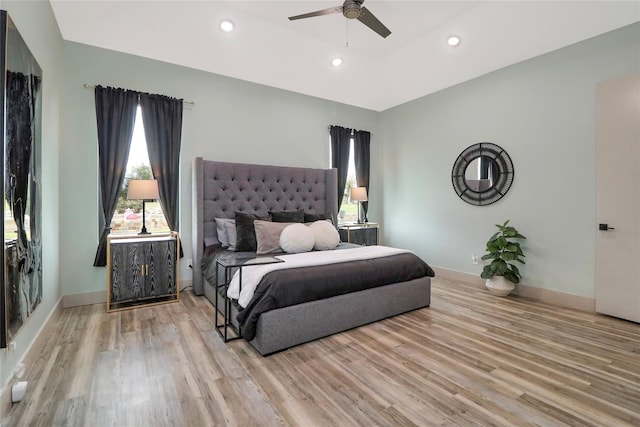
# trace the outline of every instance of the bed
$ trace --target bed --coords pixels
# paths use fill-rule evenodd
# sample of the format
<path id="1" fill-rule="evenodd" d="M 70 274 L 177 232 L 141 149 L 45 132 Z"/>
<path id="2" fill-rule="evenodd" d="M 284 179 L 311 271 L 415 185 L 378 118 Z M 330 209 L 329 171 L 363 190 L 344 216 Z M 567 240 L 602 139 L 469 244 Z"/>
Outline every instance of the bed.
<path id="1" fill-rule="evenodd" d="M 216 286 L 207 267 L 213 261 L 207 256 L 225 256 L 225 251 L 219 249 L 218 233 L 216 229 L 216 218 L 233 219 L 237 212 L 265 217 L 274 212 L 301 212 L 313 219 L 329 219 L 333 224 L 337 223 L 337 173 L 335 169 L 316 169 L 209 161 L 197 156 L 193 164 L 193 231 L 192 236 L 193 266 L 193 289 L 195 294 L 204 296 L 219 306 L 225 303 L 225 296 Z M 312 270 L 320 276 L 324 270 L 326 277 L 317 279 L 331 288 L 338 268 L 348 271 L 357 267 L 358 262 L 368 265 L 370 271 L 387 272 L 382 279 L 377 276 L 370 280 L 383 280 L 382 284 L 317 299 L 305 300 L 282 307 L 278 306 L 250 316 L 254 321 L 248 341 L 263 356 L 303 343 L 412 310 L 429 306 L 432 271 L 419 257 L 412 263 L 404 250 L 387 258 L 397 257 L 406 267 L 390 268 L 377 264 L 392 261 L 369 259 L 305 268 L 302 273 L 284 268 L 269 275 L 290 275 L 295 281 L 307 283 Z M 238 327 L 244 311 L 238 304 L 232 304 L 231 321 Z M 360 251 L 349 244 L 340 244 L 338 248 L 346 248 L 343 253 Z M 397 269 L 410 271 L 408 276 L 394 276 Z M 371 265 L 379 265 L 372 270 Z M 237 252 L 230 256 L 239 256 Z"/>

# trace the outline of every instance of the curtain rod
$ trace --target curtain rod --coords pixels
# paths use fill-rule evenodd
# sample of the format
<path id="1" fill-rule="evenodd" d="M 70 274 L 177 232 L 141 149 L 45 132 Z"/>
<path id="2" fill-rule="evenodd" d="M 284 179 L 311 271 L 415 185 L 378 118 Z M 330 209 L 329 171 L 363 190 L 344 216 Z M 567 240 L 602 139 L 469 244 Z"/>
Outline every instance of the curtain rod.
<path id="1" fill-rule="evenodd" d="M 328 128 L 329 133 L 331 131 L 332 125 L 329 125 Z M 357 129 L 351 129 L 351 133 L 353 134 L 356 130 Z M 373 137 L 373 133 L 371 132 L 370 133 Z"/>
<path id="2" fill-rule="evenodd" d="M 92 88 L 92 89 L 96 87 L 96 85 L 90 84 L 84 84 L 83 86 L 86 88 Z M 195 105 L 195 102 L 189 101 L 184 101 L 183 99 L 183 104 L 186 104 Z"/>

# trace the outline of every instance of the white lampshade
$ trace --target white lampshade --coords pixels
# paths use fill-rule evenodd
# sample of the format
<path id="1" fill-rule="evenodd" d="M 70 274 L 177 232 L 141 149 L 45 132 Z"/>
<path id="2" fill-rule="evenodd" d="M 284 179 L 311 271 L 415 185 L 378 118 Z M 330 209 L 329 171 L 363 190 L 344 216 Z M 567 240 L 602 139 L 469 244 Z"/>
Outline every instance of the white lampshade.
<path id="1" fill-rule="evenodd" d="M 130 180 L 128 188 L 127 199 L 138 200 L 156 200 L 159 198 L 158 185 L 156 180 Z"/>
<path id="2" fill-rule="evenodd" d="M 352 187 L 350 191 L 350 200 L 353 202 L 369 201 L 368 200 L 366 187 Z"/>

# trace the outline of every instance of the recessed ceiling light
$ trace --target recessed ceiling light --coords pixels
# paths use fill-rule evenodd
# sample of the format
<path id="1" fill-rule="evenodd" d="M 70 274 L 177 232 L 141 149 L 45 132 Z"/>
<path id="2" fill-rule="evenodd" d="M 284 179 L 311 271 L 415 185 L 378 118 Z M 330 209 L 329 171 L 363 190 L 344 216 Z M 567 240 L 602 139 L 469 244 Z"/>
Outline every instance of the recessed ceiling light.
<path id="1" fill-rule="evenodd" d="M 452 35 L 448 37 L 447 41 L 448 45 L 449 45 L 454 47 L 459 45 L 461 41 L 460 37 L 455 35 Z"/>
<path id="2" fill-rule="evenodd" d="M 225 32 L 229 32 L 233 31 L 234 27 L 234 23 L 228 20 L 225 20 L 220 23 L 220 29 Z"/>
<path id="3" fill-rule="evenodd" d="M 342 64 L 343 60 L 340 58 L 334 58 L 333 60 L 332 58 L 331 65 L 334 67 L 338 67 Z"/>

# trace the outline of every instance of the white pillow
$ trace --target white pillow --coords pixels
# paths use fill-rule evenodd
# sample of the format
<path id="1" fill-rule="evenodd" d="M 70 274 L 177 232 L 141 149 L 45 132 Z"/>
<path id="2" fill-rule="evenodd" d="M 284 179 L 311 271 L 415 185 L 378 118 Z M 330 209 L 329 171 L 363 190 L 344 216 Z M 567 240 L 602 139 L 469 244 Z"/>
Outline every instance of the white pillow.
<path id="1" fill-rule="evenodd" d="M 220 243 L 215 237 L 205 237 L 204 240 L 204 244 L 205 248 L 216 245 Z"/>
<path id="2" fill-rule="evenodd" d="M 311 223 L 308 228 L 312 231 L 315 240 L 314 249 L 319 250 L 327 250 L 334 249 L 340 242 L 340 237 L 338 232 L 334 225 L 330 222 L 325 220 L 321 220 Z"/>
<path id="3" fill-rule="evenodd" d="M 315 242 L 314 234 L 308 227 L 301 223 L 297 223 L 286 226 L 280 236 L 280 246 L 286 253 L 299 253 L 311 251 L 313 249 Z"/>
<path id="4" fill-rule="evenodd" d="M 235 229 L 235 219 L 223 218 L 219 218 L 215 218 L 216 227 L 216 231 L 218 240 L 223 247 L 228 247 L 230 244 L 228 234 L 225 227 L 226 223 L 232 224 Z"/>

